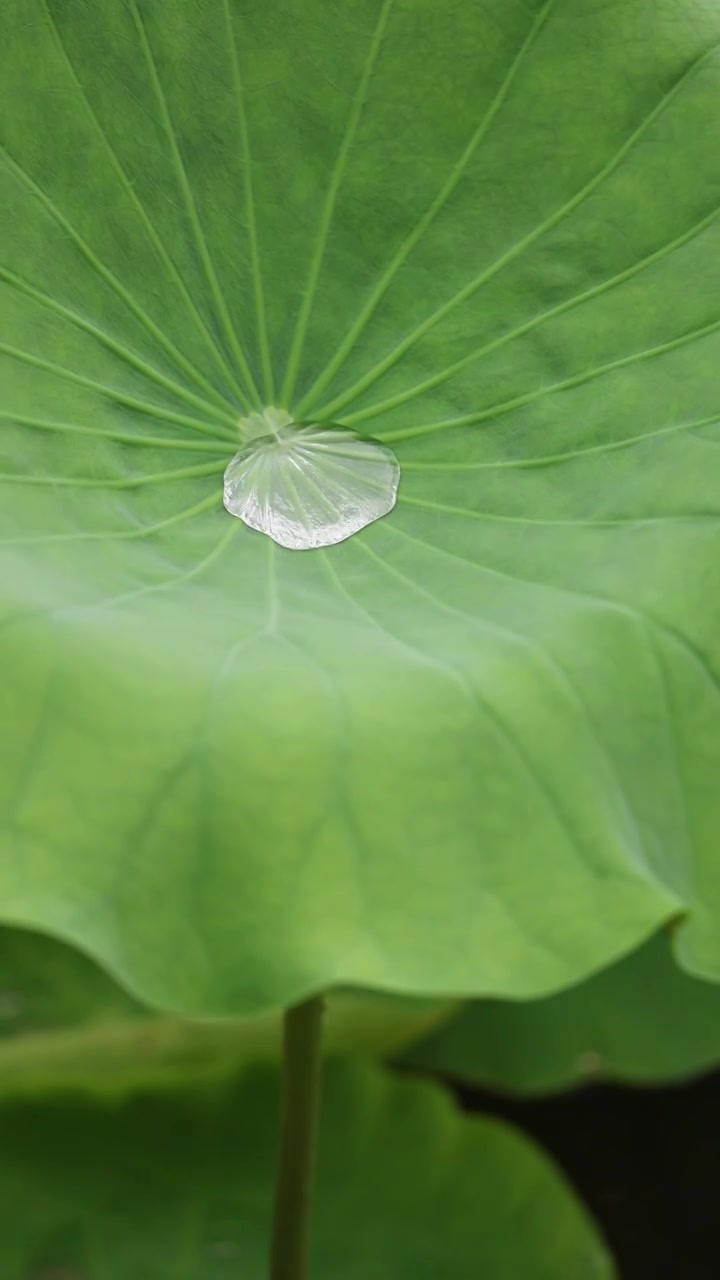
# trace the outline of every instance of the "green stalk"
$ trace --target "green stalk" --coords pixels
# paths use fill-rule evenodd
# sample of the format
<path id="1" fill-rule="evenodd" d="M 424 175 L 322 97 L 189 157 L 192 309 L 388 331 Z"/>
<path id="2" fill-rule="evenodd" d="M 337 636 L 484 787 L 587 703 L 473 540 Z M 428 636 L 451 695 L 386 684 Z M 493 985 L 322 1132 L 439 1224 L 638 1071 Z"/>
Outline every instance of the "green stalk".
<path id="1" fill-rule="evenodd" d="M 317 995 L 287 1010 L 284 1017 L 284 1083 L 279 1161 L 275 1195 L 271 1252 L 270 1280 L 306 1280 L 307 1274 L 310 1213 L 314 1180 L 322 1062 L 322 1022 L 325 1000 Z"/>

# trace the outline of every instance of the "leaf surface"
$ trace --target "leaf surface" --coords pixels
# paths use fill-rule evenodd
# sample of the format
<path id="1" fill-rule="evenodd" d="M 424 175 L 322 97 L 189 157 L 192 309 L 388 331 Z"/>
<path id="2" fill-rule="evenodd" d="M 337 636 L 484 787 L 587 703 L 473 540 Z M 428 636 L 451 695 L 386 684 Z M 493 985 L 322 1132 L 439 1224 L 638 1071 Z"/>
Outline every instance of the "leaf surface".
<path id="1" fill-rule="evenodd" d="M 165 1280 L 182 1275 L 184 1280 L 258 1280 L 266 1275 L 266 1245 L 270 1216 L 277 1093 L 275 1075 L 258 1069 L 219 1094 L 170 1092 L 166 1097 L 139 1096 L 120 1108 L 79 1098 L 0 1106 L 3 1147 L 0 1183 L 5 1219 L 0 1245 L 0 1263 L 6 1280 L 113 1280 Z M 339 1066 L 328 1072 L 311 1274 L 321 1280 L 432 1280 L 440 1274 L 470 1280 L 486 1271 L 498 1280 L 612 1280 L 613 1268 L 589 1220 L 551 1164 L 509 1126 L 494 1121 L 461 1119 L 438 1088 L 395 1081 L 379 1072 Z"/>
<path id="2" fill-rule="evenodd" d="M 157 1012 L 133 999 L 88 958 L 53 939 L 22 930 L 4 928 L 0 930 L 0 1095 L 5 1098 L 79 1089 L 116 1096 L 151 1085 L 173 1082 L 183 1085 L 209 1079 L 227 1079 L 245 1062 L 281 1061 L 281 1012 L 269 1011 L 246 1018 L 192 1019 Z M 403 998 L 362 991 L 333 991 L 327 998 L 323 1041 L 326 1054 L 380 1058 L 398 1055 L 407 1044 L 426 1038 L 434 1027 L 454 1013 L 456 1006 L 449 1002 Z"/>
<path id="3" fill-rule="evenodd" d="M 329 11 L 323 0 L 126 0 L 5 0 L 0 17 L 0 547 L 2 692 L 0 908 L 3 918 L 78 942 L 149 1002 L 202 1013 L 255 1011 L 339 982 L 425 993 L 536 995 L 568 985 L 636 945 L 670 915 L 685 914 L 677 949 L 687 969 L 720 977 L 720 882 L 714 869 L 720 816 L 719 504 L 720 156 L 711 127 L 720 102 L 720 12 L 693 0 L 547 1 L 352 0 Z M 273 405 L 388 442 L 402 465 L 398 504 L 389 515 L 338 546 L 302 554 L 281 550 L 222 511 L 222 472 L 238 446 L 239 417 Z"/>
<path id="4" fill-rule="evenodd" d="M 682 1079 L 717 1066 L 720 1061 L 720 993 L 716 985 L 687 976 L 674 963 L 666 936 L 660 935 L 631 955 L 575 988 L 541 1000 L 520 1002 L 478 1001 L 470 1003 L 406 1055 L 406 1063 L 471 1083 L 521 1092 L 540 1092 L 603 1079 L 618 1080 L 635 1084 L 657 1084 Z"/>

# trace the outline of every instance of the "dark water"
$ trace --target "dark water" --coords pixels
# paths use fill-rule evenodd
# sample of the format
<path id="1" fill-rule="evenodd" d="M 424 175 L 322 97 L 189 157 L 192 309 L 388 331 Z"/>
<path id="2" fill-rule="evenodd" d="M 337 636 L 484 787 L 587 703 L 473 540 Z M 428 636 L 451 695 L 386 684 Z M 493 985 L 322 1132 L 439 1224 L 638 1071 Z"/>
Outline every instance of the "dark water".
<path id="1" fill-rule="evenodd" d="M 463 1108 L 506 1118 L 532 1136 L 556 1159 L 600 1224 L 619 1264 L 621 1280 L 720 1280 L 720 1072 L 695 1083 L 658 1089 L 638 1089 L 609 1085 L 590 1088 L 547 1099 L 521 1102 L 466 1089 L 455 1091 Z"/>

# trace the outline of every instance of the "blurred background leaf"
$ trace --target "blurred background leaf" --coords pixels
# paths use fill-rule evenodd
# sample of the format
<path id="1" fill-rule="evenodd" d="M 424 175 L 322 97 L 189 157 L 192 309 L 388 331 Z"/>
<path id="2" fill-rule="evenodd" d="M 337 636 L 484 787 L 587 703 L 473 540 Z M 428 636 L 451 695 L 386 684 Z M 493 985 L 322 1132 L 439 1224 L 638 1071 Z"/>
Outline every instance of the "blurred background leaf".
<path id="1" fill-rule="evenodd" d="M 248 1280 L 265 1280 L 278 1102 L 277 1077 L 272 1068 L 254 1068 L 220 1090 L 168 1091 L 113 1104 L 79 1096 L 0 1104 L 2 1231 L 0 1235 L 0 1273 L 4 1280 Z M 463 1118 L 437 1086 L 395 1079 L 375 1068 L 333 1064 L 327 1072 L 312 1269 L 313 1280 L 478 1280 L 611 1280 L 613 1268 L 593 1226 L 552 1164 L 529 1142 L 502 1121 Z"/>
<path id="2" fill-rule="evenodd" d="M 712 1068 L 720 1061 L 720 987 L 688 976 L 674 962 L 668 933 L 661 932 L 637 951 L 582 984 L 548 998 L 524 1002 L 481 1000 L 469 1003 L 424 1042 L 409 1049 L 407 1063 L 469 1083 L 519 1092 L 549 1091 L 600 1078 L 636 1083 L 658 1084 L 678 1080 Z"/>

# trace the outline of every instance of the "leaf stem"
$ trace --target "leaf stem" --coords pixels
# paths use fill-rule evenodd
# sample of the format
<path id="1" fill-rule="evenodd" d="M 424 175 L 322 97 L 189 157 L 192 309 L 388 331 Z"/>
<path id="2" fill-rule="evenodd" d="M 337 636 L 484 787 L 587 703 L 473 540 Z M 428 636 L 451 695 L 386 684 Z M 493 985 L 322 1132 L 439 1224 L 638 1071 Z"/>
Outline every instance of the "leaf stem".
<path id="1" fill-rule="evenodd" d="M 322 1065 L 322 1025 L 324 1001 L 322 996 L 315 996 L 287 1010 L 284 1017 L 284 1083 L 279 1162 L 275 1194 L 271 1251 L 270 1280 L 306 1280 L 307 1271 L 310 1211 L 314 1179 Z"/>

